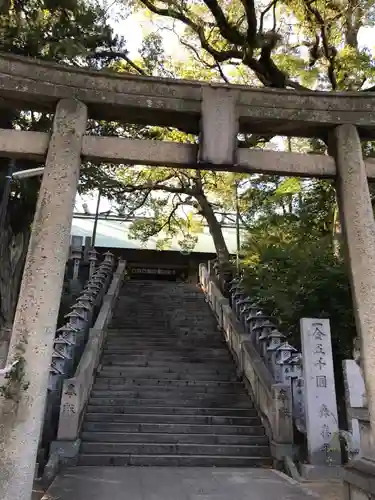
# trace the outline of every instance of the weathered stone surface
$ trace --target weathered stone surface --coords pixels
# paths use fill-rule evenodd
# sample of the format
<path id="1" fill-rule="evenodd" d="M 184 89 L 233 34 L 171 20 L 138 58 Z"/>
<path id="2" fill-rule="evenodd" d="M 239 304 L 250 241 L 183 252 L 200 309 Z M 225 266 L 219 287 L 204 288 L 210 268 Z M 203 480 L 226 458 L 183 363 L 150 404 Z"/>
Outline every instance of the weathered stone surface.
<path id="1" fill-rule="evenodd" d="M 154 166 L 167 165 L 179 168 L 194 168 L 198 166 L 202 169 L 229 170 L 228 165 L 198 163 L 198 150 L 197 145 L 162 141 L 127 139 L 112 137 L 104 137 L 84 136 L 82 147 L 82 156 L 93 163 L 104 162 L 138 164 Z M 336 176 L 336 168 L 334 159 L 328 156 L 316 154 L 288 153 L 290 152 L 238 148 L 236 152 L 236 163 L 230 166 L 230 170 L 234 172 L 275 174 L 308 177 L 318 177 L 328 178 Z M 25 158 L 43 161 L 48 148 L 49 134 L 40 132 L 22 131 L 0 129 L 0 155 L 15 158 Z M 373 159 L 368 159 L 365 164 L 367 175 L 370 179 L 375 179 L 375 163 Z"/>
<path id="2" fill-rule="evenodd" d="M 206 164 L 225 165 L 230 166 L 236 164 L 237 139 L 239 124 L 237 114 L 237 110 L 238 90 L 233 90 L 229 88 L 211 87 L 204 86 L 202 90 L 202 108 L 201 135 L 199 145 L 199 161 Z"/>
<path id="3" fill-rule="evenodd" d="M 262 414 L 267 433 L 271 441 L 271 452 L 274 459 L 281 459 L 287 454 L 291 453 L 293 434 L 291 406 L 292 402 L 290 387 L 284 384 L 277 383 L 250 341 L 243 327 L 235 317 L 228 300 L 224 298 L 214 282 L 205 274 L 204 266 L 200 266 L 201 281 L 208 279 L 204 287 L 207 299 L 220 326 L 223 331 L 225 339 L 232 353 L 237 365 L 237 373 L 244 377 L 244 381 L 250 387 L 250 391 L 255 402 Z"/>
<path id="4" fill-rule="evenodd" d="M 90 116 L 95 118 L 121 120 L 126 116 L 129 122 L 136 123 L 174 126 L 189 132 L 198 133 L 201 114 L 202 89 L 208 87 L 226 89 L 227 85 L 212 85 L 205 83 L 119 75 L 103 72 L 90 72 L 80 69 L 10 55 L 2 54 L 0 58 L 0 97 L 5 99 L 2 105 L 23 106 L 27 109 L 42 110 L 52 110 L 60 98 L 77 98 L 88 104 Z M 299 92 L 295 90 L 261 89 L 242 86 L 229 86 L 239 92 L 238 111 L 241 132 L 252 132 L 262 134 L 274 134 L 276 129 L 279 135 L 300 136 L 321 135 L 323 131 L 344 123 L 352 123 L 360 127 L 364 138 L 373 138 L 375 121 L 374 102 L 373 94 L 318 92 Z"/>
<path id="5" fill-rule="evenodd" d="M 73 377 L 64 381 L 61 401 L 58 431 L 58 440 L 74 442 L 79 436 L 82 412 L 86 405 L 90 392 L 94 378 L 95 371 L 98 365 L 101 353 L 102 345 L 105 335 L 105 331 L 112 317 L 112 315 L 124 277 L 126 262 L 120 260 L 118 267 L 113 276 L 111 284 L 105 297 L 97 318 L 93 327 L 89 332 L 89 337 L 80 361 Z M 58 443 L 54 446 L 58 447 Z"/>
<path id="6" fill-rule="evenodd" d="M 346 243 L 357 332 L 361 339 L 362 345 L 362 359 L 372 434 L 372 438 L 369 448 L 375 451 L 375 306 L 375 224 L 372 206 L 360 141 L 356 128 L 351 125 L 343 125 L 336 128 L 334 133 L 335 151 L 338 173 L 338 195 L 340 210 L 340 216 Z"/>
<path id="7" fill-rule="evenodd" d="M 363 378 L 358 365 L 355 361 L 350 359 L 350 360 L 343 360 L 343 369 L 345 388 L 346 405 L 348 414 L 348 424 L 351 435 L 351 450 L 348 450 L 353 454 L 357 454 L 360 449 L 360 432 L 358 419 L 352 418 L 350 410 L 353 407 L 362 407 L 363 403 L 365 390 Z"/>
<path id="8" fill-rule="evenodd" d="M 344 476 L 345 500 L 375 500 L 375 461 L 364 458 L 360 458 L 351 462 L 346 468 Z"/>
<path id="9" fill-rule="evenodd" d="M 301 318 L 301 334 L 305 389 L 305 402 L 306 424 L 309 460 L 308 464 L 326 466 L 341 464 L 340 454 L 340 446 L 338 437 L 338 419 L 333 364 L 330 327 L 328 319 Z"/>
<path id="10" fill-rule="evenodd" d="M 76 100 L 62 100 L 57 106 L 51 140 L 46 161 L 46 165 L 38 201 L 16 312 L 8 358 L 8 363 L 18 361 L 10 379 L 3 381 L 3 395 L 0 399 L 0 497 L 3 500 L 29 500 L 31 495 L 36 457 L 44 408 L 54 339 L 66 261 L 68 256 L 72 215 L 81 161 L 80 155 L 82 138 L 86 127 L 86 106 Z"/>
<path id="11" fill-rule="evenodd" d="M 64 500 L 102 500 L 107 497 L 113 500 L 248 500 L 307 500 L 315 497 L 307 488 L 303 488 L 286 476 L 273 470 L 210 468 L 133 467 L 129 468 L 117 468 L 79 467 L 74 469 L 69 469 L 61 473 L 49 489 L 43 500 L 55 499 Z"/>

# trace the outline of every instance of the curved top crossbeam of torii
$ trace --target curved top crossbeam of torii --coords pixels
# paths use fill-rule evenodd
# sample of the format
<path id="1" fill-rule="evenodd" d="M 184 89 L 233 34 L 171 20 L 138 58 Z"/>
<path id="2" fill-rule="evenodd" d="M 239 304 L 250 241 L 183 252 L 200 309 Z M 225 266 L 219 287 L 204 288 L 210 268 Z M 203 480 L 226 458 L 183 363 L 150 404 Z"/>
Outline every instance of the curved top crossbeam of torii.
<path id="1" fill-rule="evenodd" d="M 234 103 L 237 131 L 258 134 L 304 137 L 325 137 L 335 126 L 348 123 L 356 126 L 362 140 L 375 140 L 375 93 L 333 92 L 307 92 L 258 88 L 235 85 L 210 84 L 203 82 L 145 77 L 114 73 L 110 71 L 90 71 L 69 66 L 0 53 L 0 107 L 17 109 L 53 112 L 58 101 L 64 98 L 77 98 L 87 105 L 90 118 L 119 121 L 123 123 L 171 126 L 189 132 L 198 134 L 202 130 L 204 96 L 208 89 L 216 89 L 222 100 L 214 101 L 218 107 L 230 97 Z M 167 164 L 184 167 L 197 163 L 197 145 L 168 143 L 154 144 L 158 141 L 148 141 L 147 154 L 144 141 L 132 141 L 131 149 L 124 146 L 130 142 L 124 139 L 104 138 L 85 136 L 82 155 L 93 161 L 110 160 L 119 163 Z M 237 149 L 236 161 L 227 163 L 236 166 L 232 170 L 243 171 L 277 172 L 293 175 L 330 177 L 335 174 L 334 162 L 330 157 L 318 155 L 307 155 Z M 34 133 L 33 139 L 27 141 L 30 155 L 36 157 L 44 156 L 48 143 L 47 134 Z M 6 132 L 1 130 L 5 140 L 0 133 L 0 154 L 13 153 L 5 146 Z M 375 178 L 375 164 L 367 163 L 369 177 Z M 17 141 L 20 149 L 19 156 L 23 156 L 21 141 Z M 226 120 L 227 114 L 223 111 L 221 117 Z M 219 121 L 211 120 L 215 128 Z"/>

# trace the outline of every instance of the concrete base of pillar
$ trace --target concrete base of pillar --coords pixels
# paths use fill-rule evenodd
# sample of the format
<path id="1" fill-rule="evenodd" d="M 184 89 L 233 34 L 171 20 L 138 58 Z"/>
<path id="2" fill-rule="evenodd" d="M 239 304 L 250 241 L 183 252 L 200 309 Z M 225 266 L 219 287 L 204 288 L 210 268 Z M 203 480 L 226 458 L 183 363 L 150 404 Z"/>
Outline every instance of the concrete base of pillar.
<path id="1" fill-rule="evenodd" d="M 272 440 L 270 443 L 271 453 L 272 458 L 279 461 L 283 461 L 286 456 L 290 457 L 294 455 L 294 450 L 295 452 L 293 445 L 289 444 L 282 443 L 278 443 Z"/>
<path id="2" fill-rule="evenodd" d="M 52 441 L 50 449 L 50 455 L 56 452 L 59 456 L 60 464 L 65 465 L 70 465 L 74 466 L 77 465 L 79 451 L 81 443 L 81 439 L 77 439 L 73 441 Z"/>
<path id="3" fill-rule="evenodd" d="M 344 500 L 375 500 L 375 462 L 374 460 L 361 457 L 347 465 L 344 472 Z"/>
<path id="4" fill-rule="evenodd" d="M 50 448 L 50 453 L 48 461 L 44 469 L 43 476 L 43 486 L 48 487 L 57 475 L 62 466 L 76 466 L 78 462 L 78 456 L 81 443 L 80 439 L 73 441 L 52 441 Z"/>
<path id="5" fill-rule="evenodd" d="M 344 476 L 344 471 L 343 467 L 339 466 L 317 465 L 305 464 L 301 464 L 300 468 L 301 476 L 304 480 L 312 481 L 316 480 L 327 479 L 340 479 Z"/>

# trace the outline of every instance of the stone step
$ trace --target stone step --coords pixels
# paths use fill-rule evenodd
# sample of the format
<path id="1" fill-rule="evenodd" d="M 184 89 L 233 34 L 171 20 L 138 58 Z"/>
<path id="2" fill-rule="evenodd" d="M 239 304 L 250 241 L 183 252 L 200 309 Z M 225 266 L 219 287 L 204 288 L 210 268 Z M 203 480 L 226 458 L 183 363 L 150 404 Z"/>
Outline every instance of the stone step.
<path id="1" fill-rule="evenodd" d="M 268 446 L 268 439 L 265 435 L 261 436 L 238 435 L 232 434 L 228 435 L 220 434 L 197 434 L 187 433 L 183 434 L 145 433 L 129 433 L 104 431 L 100 432 L 84 431 L 81 436 L 82 441 L 93 443 L 95 442 L 128 443 L 153 443 L 176 444 L 193 444 L 216 445 L 235 445 L 258 446 Z"/>
<path id="2" fill-rule="evenodd" d="M 170 333 L 166 332 L 162 335 L 153 335 L 151 326 L 150 325 L 147 332 L 139 333 L 134 331 L 133 329 L 124 330 L 122 334 L 118 333 L 114 335 L 107 334 L 106 339 L 107 342 L 112 342 L 129 341 L 134 342 L 141 341 L 164 342 L 171 341 L 175 342 L 180 341 L 205 343 L 203 342 L 212 343 L 217 343 L 223 345 L 225 345 L 222 335 L 217 332 L 214 332 L 207 334 L 207 329 L 201 330 L 205 333 L 201 335 L 194 333 L 190 333 L 189 330 L 178 333 Z"/>
<path id="3" fill-rule="evenodd" d="M 98 407 L 97 405 L 89 405 L 88 410 L 94 412 L 126 414 L 138 414 L 142 411 L 142 414 L 154 414 L 163 415 L 167 414 L 180 415 L 189 415 L 224 416 L 232 417 L 247 416 L 258 416 L 253 407 L 248 408 L 230 407 L 232 408 L 222 407 L 217 408 L 213 407 L 193 406 L 189 406 L 177 405 L 173 407 L 141 405 L 137 404 L 137 400 L 135 400 L 126 406 L 120 405 L 103 405 Z"/>
<path id="4" fill-rule="evenodd" d="M 197 388 L 177 388 L 154 386 L 150 388 L 146 387 L 130 388 L 119 388 L 97 387 L 96 383 L 93 387 L 91 394 L 92 397 L 108 397 L 113 398 L 120 397 L 139 397 L 140 399 L 144 399 L 148 397 L 159 398 L 169 398 L 173 399 L 180 398 L 188 398 L 192 397 L 196 398 L 217 397 L 221 398 L 226 397 L 242 396 L 249 400 L 248 396 L 244 391 L 242 387 L 228 391 L 226 390 L 220 390 L 220 387 L 215 388 L 215 390 L 205 391 L 200 392 Z"/>
<path id="5" fill-rule="evenodd" d="M 133 336 L 134 335 L 142 334 L 146 335 L 158 336 L 176 336 L 176 334 L 172 332 L 166 323 L 162 326 L 156 326 L 152 319 L 149 326 L 144 326 L 138 323 L 132 324 L 129 325 L 129 329 L 109 327 L 107 330 L 107 337 L 128 335 L 134 332 Z"/>
<path id="6" fill-rule="evenodd" d="M 107 329 L 107 335 L 112 336 L 121 336 L 125 334 L 129 334 L 134 331 L 134 335 L 138 334 L 151 335 L 151 334 L 155 336 L 160 335 L 164 336 L 167 335 L 177 335 L 170 329 L 169 322 L 163 321 L 155 321 L 153 315 L 148 319 L 146 320 L 138 318 L 135 318 L 126 322 L 118 320 L 116 321 L 112 320 L 111 325 Z"/>
<path id="7" fill-rule="evenodd" d="M 111 347 L 105 346 L 102 352 L 106 355 L 112 354 L 126 356 L 130 355 L 139 356 L 141 355 L 146 356 L 163 358 L 161 357 L 180 356 L 184 357 L 188 356 L 204 358 L 208 358 L 212 357 L 214 359 L 221 356 L 227 356 L 229 353 L 227 349 L 220 348 L 210 349 L 175 348 L 147 348 L 143 346 L 136 347 L 127 345 L 126 347 Z"/>
<path id="8" fill-rule="evenodd" d="M 229 466 L 246 467 L 257 466 L 268 467 L 273 464 L 269 454 L 269 443 L 254 404 L 237 376 L 232 357 L 200 289 L 191 285 L 137 280 L 127 283 L 122 289 L 110 327 L 107 331 L 100 367 L 96 375 L 83 423 L 81 438 L 82 442 L 79 461 L 80 465 L 197 466 Z"/>
<path id="9" fill-rule="evenodd" d="M 104 353 L 101 361 L 103 366 L 107 364 L 114 363 L 123 365 L 124 364 L 131 366 L 164 366 L 166 365 L 180 363 L 185 365 L 189 364 L 193 366 L 200 365 L 204 365 L 209 366 L 215 363 L 221 366 L 226 365 L 232 366 L 232 363 L 229 354 L 225 356 L 206 358 L 193 357 L 189 358 L 177 355 L 173 356 L 171 355 L 167 357 L 159 356 L 155 356 L 144 354 L 137 355 L 111 354 Z"/>
<path id="10" fill-rule="evenodd" d="M 219 388 L 225 389 L 229 391 L 235 387 L 243 387 L 242 383 L 238 381 L 232 381 L 232 382 L 212 380 L 204 381 L 178 379 L 158 380 L 154 380 L 147 378 L 131 378 L 121 377 L 117 378 L 113 377 L 104 377 L 100 374 L 96 376 L 95 387 L 100 385 L 101 386 L 110 387 L 114 389 L 119 389 L 119 386 L 128 387 L 154 387 L 171 388 L 175 387 L 182 388 L 195 388 L 200 392 L 204 392 L 207 390 L 215 390 Z"/>
<path id="11" fill-rule="evenodd" d="M 183 358 L 187 360 L 201 359 L 206 360 L 224 359 L 232 361 L 230 351 L 224 346 L 211 349 L 202 349 L 190 347 L 191 348 L 183 348 L 175 346 L 174 348 L 160 349 L 155 350 L 151 348 L 147 350 L 143 344 L 141 351 L 134 349 L 134 346 L 127 344 L 128 345 L 115 347 L 106 345 L 102 348 L 105 355 L 118 356 L 124 357 L 125 356 L 130 359 L 134 358 L 136 359 L 141 357 L 161 360 L 171 358 L 173 359 L 178 358 Z"/>
<path id="12" fill-rule="evenodd" d="M 173 372 L 162 372 L 159 370 L 155 370 L 144 368 L 144 369 L 135 371 L 134 369 L 129 370 L 107 367 L 101 369 L 100 372 L 101 376 L 108 378 L 114 377 L 115 378 L 121 378 L 135 379 L 139 377 L 142 378 L 148 378 L 154 380 L 170 380 L 168 379 L 177 380 L 181 379 L 199 380 L 203 381 L 212 379 L 231 382 L 237 380 L 237 377 L 233 374 L 232 376 L 224 374 L 220 374 L 211 372 L 200 372 L 188 373 L 186 372 L 181 374 Z"/>
<path id="13" fill-rule="evenodd" d="M 234 435 L 206 434 L 188 434 L 140 433 L 128 433 L 104 431 L 100 432 L 84 431 L 81 436 L 82 442 L 97 443 L 144 443 L 167 444 L 178 444 L 229 445 L 252 446 L 268 446 L 268 438 L 264 436 Z"/>
<path id="14" fill-rule="evenodd" d="M 162 360 L 153 360 L 142 362 L 137 361 L 137 362 L 128 361 L 120 362 L 116 361 L 108 362 L 103 356 L 102 362 L 99 366 L 99 370 L 116 371 L 126 372 L 126 376 L 131 376 L 134 374 L 138 379 L 138 373 L 142 373 L 141 371 L 147 371 L 147 373 L 178 373 L 180 377 L 185 373 L 195 373 L 200 374 L 204 373 L 211 374 L 215 379 L 217 372 L 227 375 L 235 375 L 235 368 L 227 361 L 213 360 L 209 363 L 205 363 L 201 361 L 195 361 L 189 364 L 185 361 L 179 361 L 178 358 L 172 361 L 165 360 L 164 364 Z M 182 369 L 178 371 L 178 366 L 182 367 Z M 217 369 L 220 365 L 221 370 Z M 142 378 L 140 374 L 139 378 Z"/>
<path id="15" fill-rule="evenodd" d="M 136 433 L 140 434 L 145 433 L 160 434 L 207 434 L 214 435 L 218 434 L 229 435 L 236 435 L 265 436 L 264 428 L 260 425 L 248 426 L 224 425 L 185 424 L 149 423 L 131 423 L 91 421 L 86 421 L 83 425 L 83 432 L 107 432 Z"/>
<path id="16" fill-rule="evenodd" d="M 107 361 L 103 358 L 102 363 L 103 370 L 107 370 L 111 368 L 122 370 L 128 370 L 129 372 L 136 373 L 146 369 L 156 373 L 207 373 L 233 375 L 235 372 L 234 368 L 231 363 L 221 363 L 217 361 L 213 361 L 210 363 L 187 363 L 179 362 L 161 363 L 149 361 L 143 364 L 140 363 L 136 364 L 125 361 Z"/>
<path id="17" fill-rule="evenodd" d="M 176 370 L 180 367 L 180 372 L 187 370 L 192 370 L 204 368 L 211 369 L 215 369 L 223 371 L 229 371 L 233 372 L 234 369 L 231 363 L 226 360 L 217 360 L 213 359 L 208 361 L 196 360 L 185 361 L 176 359 L 172 360 L 157 360 L 147 359 L 143 361 L 130 361 L 126 358 L 114 357 L 109 357 L 104 355 L 101 362 L 103 366 L 133 367 L 138 368 L 143 368 L 147 367 L 156 368 L 163 368 L 165 367 Z"/>
<path id="18" fill-rule="evenodd" d="M 219 354 L 230 354 L 226 346 L 216 344 L 215 346 L 199 345 L 196 343 L 181 343 L 183 342 L 175 343 L 168 342 L 161 344 L 157 344 L 149 343 L 145 340 L 134 343 L 125 342 L 121 343 L 106 343 L 103 348 L 104 354 L 111 350 L 115 354 L 121 351 L 121 354 L 146 354 L 163 352 L 170 355 L 183 355 L 188 356 L 193 355 L 202 357 L 213 356 Z"/>
<path id="19" fill-rule="evenodd" d="M 253 403 L 248 399 L 246 397 L 240 396 L 234 398 L 209 396 L 196 398 L 190 397 L 186 399 L 180 398 L 173 399 L 169 397 L 167 398 L 152 398 L 152 397 L 141 399 L 135 396 L 136 397 L 122 398 L 118 397 L 114 398 L 107 397 L 103 398 L 93 397 L 89 398 L 89 405 L 92 406 L 108 407 L 112 406 L 117 407 L 121 407 L 129 405 L 138 406 L 151 406 L 169 408 L 179 406 L 177 407 L 208 408 L 232 408 L 253 409 Z M 252 411 L 256 414 L 255 410 Z"/>
<path id="20" fill-rule="evenodd" d="M 153 349 L 153 348 L 182 349 L 221 349 L 227 349 L 224 343 L 217 341 L 207 341 L 199 339 L 190 340 L 185 337 L 178 340 L 169 339 L 157 340 L 150 340 L 146 338 L 139 338 L 130 342 L 127 338 L 122 339 L 108 340 L 104 343 L 106 348 L 119 348 L 128 347 L 135 348 L 139 347 Z"/>
<path id="21" fill-rule="evenodd" d="M 110 344 L 121 345 L 127 343 L 133 345 L 133 344 L 146 343 L 150 345 L 165 344 L 180 345 L 186 342 L 188 346 L 198 344 L 204 347 L 205 343 L 208 347 L 215 346 L 227 349 L 226 345 L 220 338 L 214 337 L 211 338 L 194 336 L 194 339 L 190 338 L 190 334 L 186 335 L 164 336 L 152 336 L 144 334 L 136 335 L 130 332 L 123 335 L 109 336 L 106 337 L 106 344 Z"/>
<path id="22" fill-rule="evenodd" d="M 129 414 L 118 412 L 111 413 L 109 418 L 108 412 L 102 411 L 102 407 L 95 407 L 87 406 L 86 422 L 98 421 L 102 422 L 135 423 L 173 424 L 216 425 L 254 426 L 261 425 L 260 417 L 242 416 L 237 416 L 242 413 L 239 412 L 234 416 L 209 415 L 169 414 L 155 414 L 141 413 Z M 127 411 L 124 407 L 123 412 Z"/>
<path id="23" fill-rule="evenodd" d="M 170 326 L 170 322 L 158 323 L 156 324 L 152 317 L 148 322 L 136 321 L 131 321 L 123 327 L 115 327 L 112 323 L 106 330 L 108 336 L 112 337 L 128 335 L 137 336 L 135 335 L 156 336 L 154 337 L 163 336 L 178 336 L 177 332 Z M 209 337 L 216 337 L 220 338 L 221 334 L 217 329 L 216 324 L 204 325 L 208 328 L 207 335 Z M 189 322 L 189 326 L 197 326 L 190 322 Z M 199 320 L 199 324 L 203 323 Z"/>
<path id="24" fill-rule="evenodd" d="M 108 372 L 113 373 L 119 373 L 119 377 L 123 374 L 126 376 L 138 376 L 142 377 L 143 374 L 152 375 L 156 378 L 160 375 L 161 376 L 174 373 L 180 376 L 185 374 L 198 376 L 205 375 L 212 375 L 215 380 L 217 376 L 222 376 L 229 377 L 235 375 L 235 368 L 228 363 L 221 367 L 219 362 L 214 365 L 205 366 L 200 364 L 196 365 L 183 365 L 179 366 L 177 362 L 172 365 L 156 366 L 136 366 L 128 365 L 130 366 L 123 365 L 125 366 L 114 364 L 100 364 L 100 373 Z"/>
<path id="25" fill-rule="evenodd" d="M 235 375 L 234 367 L 229 364 L 212 363 L 208 365 L 205 365 L 201 363 L 194 364 L 172 363 L 162 365 L 160 364 L 150 364 L 138 365 L 114 362 L 105 364 L 103 360 L 102 370 L 124 371 L 129 374 L 148 373 L 160 374 L 165 373 L 178 373 L 180 376 L 185 373 L 188 374 L 212 374 L 213 376 L 220 375 L 232 376 Z"/>
<path id="26" fill-rule="evenodd" d="M 96 442 L 82 441 L 81 446 L 81 454 L 97 454 L 130 455 L 136 454 L 155 455 L 171 455 L 175 454 L 180 455 L 225 455 L 241 457 L 251 456 L 256 457 L 269 457 L 269 447 L 266 445 L 236 445 L 224 444 L 220 445 L 212 444 L 171 443 L 157 443 L 149 442 L 136 443 L 114 442 Z"/>
<path id="27" fill-rule="evenodd" d="M 256 467 L 271 468 L 273 463 L 272 459 L 268 457 L 247 456 L 249 457 L 237 456 L 181 455 L 124 455 L 102 454 L 82 454 L 79 456 L 78 465 L 85 466 L 158 466 L 181 467 L 186 466 L 199 467 L 203 466 L 212 467 L 245 467 L 243 468 Z"/>

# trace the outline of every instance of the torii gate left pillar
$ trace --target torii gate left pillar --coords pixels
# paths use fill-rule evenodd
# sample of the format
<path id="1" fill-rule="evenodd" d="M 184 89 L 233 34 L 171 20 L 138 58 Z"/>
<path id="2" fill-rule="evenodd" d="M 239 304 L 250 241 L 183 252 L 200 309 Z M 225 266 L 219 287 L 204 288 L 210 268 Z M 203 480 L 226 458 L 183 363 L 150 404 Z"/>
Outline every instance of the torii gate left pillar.
<path id="1" fill-rule="evenodd" d="M 68 255 L 73 209 L 80 169 L 82 140 L 86 128 L 87 116 L 86 106 L 75 99 L 63 99 L 57 105 L 49 147 L 30 240 L 16 312 L 7 362 L 7 367 L 16 362 L 10 373 L 10 377 L 2 381 L 0 396 L 0 500 L 30 500 L 32 491 L 37 451 L 45 403 L 51 359 L 66 262 Z"/>

